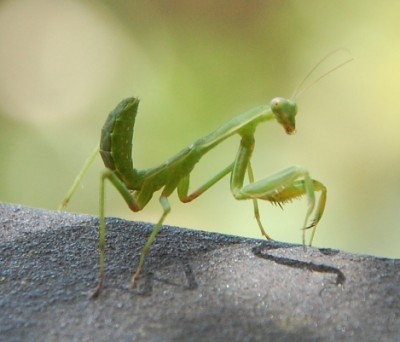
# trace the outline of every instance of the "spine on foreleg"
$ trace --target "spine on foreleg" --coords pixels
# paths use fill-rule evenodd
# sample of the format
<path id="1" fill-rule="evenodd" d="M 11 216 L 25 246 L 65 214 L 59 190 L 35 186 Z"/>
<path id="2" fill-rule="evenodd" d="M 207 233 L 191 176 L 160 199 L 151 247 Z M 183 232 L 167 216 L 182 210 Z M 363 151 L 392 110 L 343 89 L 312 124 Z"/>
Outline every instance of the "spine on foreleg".
<path id="1" fill-rule="evenodd" d="M 136 176 L 137 171 L 133 168 L 132 155 L 132 144 L 133 132 L 139 101 L 137 98 L 131 97 L 121 101 L 113 111 L 111 111 L 101 131 L 100 150 L 101 156 L 106 167 L 113 171 L 128 185 Z"/>

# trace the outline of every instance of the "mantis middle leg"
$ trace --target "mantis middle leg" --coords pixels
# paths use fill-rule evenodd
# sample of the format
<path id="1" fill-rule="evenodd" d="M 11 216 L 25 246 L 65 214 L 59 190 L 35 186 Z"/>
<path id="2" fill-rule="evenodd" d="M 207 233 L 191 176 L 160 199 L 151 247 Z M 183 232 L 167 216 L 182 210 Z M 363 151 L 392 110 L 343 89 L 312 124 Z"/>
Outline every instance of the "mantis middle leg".
<path id="1" fill-rule="evenodd" d="M 131 210 L 135 212 L 142 210 L 145 205 L 149 202 L 153 194 L 152 189 L 145 188 L 141 190 L 132 193 L 122 181 L 118 178 L 114 172 L 108 170 L 103 172 L 100 179 L 99 214 L 100 218 L 99 239 L 99 251 L 100 255 L 99 264 L 99 282 L 91 298 L 97 298 L 101 291 L 104 285 L 105 269 L 105 249 L 106 235 L 105 212 L 105 181 L 108 180 L 112 183 L 125 200 Z M 155 237 L 161 228 L 163 222 L 170 209 L 168 199 L 161 197 L 160 201 L 163 208 L 163 214 L 158 222 L 155 226 L 141 254 L 138 267 L 132 279 L 132 286 L 135 286 L 135 281 L 139 278 L 141 270 L 143 266 L 145 257 L 148 252 L 150 247 L 153 242 Z"/>
<path id="2" fill-rule="evenodd" d="M 258 203 L 257 199 L 253 198 L 252 201 L 253 201 L 254 215 L 255 218 L 260 229 L 262 235 L 268 239 L 266 240 L 273 240 L 266 232 L 262 224 L 260 215 Z M 249 161 L 247 169 L 248 176 L 250 183 L 254 183 L 255 182 L 254 178 L 254 174 L 252 169 L 250 161 Z"/>

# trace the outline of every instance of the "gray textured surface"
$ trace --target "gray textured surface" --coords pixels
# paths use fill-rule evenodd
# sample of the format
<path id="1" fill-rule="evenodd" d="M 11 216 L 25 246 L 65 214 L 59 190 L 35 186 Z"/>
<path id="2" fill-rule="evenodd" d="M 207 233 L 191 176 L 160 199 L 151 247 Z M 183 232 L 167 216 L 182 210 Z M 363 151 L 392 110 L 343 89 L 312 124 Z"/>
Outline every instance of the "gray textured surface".
<path id="1" fill-rule="evenodd" d="M 128 286 L 139 252 L 150 232 L 151 225 L 109 218 L 106 269 L 106 286 L 101 296 L 94 301 L 88 299 L 88 295 L 96 284 L 97 270 L 97 218 L 88 216 L 56 213 L 0 203 L 0 340 L 9 341 L 203 341 L 400 341 L 400 261 L 349 254 L 337 251 L 308 248 L 305 252 L 301 246 L 283 244 L 167 227 L 163 229 L 148 257 L 139 289 L 133 290 Z"/>

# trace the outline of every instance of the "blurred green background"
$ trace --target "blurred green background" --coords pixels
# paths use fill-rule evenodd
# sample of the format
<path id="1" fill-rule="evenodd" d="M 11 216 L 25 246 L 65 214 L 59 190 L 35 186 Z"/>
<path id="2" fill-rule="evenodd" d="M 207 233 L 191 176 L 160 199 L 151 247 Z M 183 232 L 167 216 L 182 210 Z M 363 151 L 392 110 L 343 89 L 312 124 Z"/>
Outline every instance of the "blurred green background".
<path id="1" fill-rule="evenodd" d="M 303 166 L 328 187 L 328 204 L 314 241 L 315 245 L 380 256 L 400 257 L 400 110 L 396 100 L 400 90 L 400 1 L 395 1 L 250 1 L 246 0 L 124 1 L 26 1 L 1 1 L 0 7 L 0 200 L 35 207 L 55 209 L 65 194 L 84 161 L 99 140 L 100 129 L 108 113 L 123 97 L 138 96 L 141 100 L 135 131 L 133 156 L 136 167 L 151 167 L 163 161 L 197 138 L 210 132 L 230 118 L 277 96 L 289 97 L 310 69 L 329 52 L 339 47 L 348 48 L 355 61 L 329 75 L 298 98 L 297 135 L 287 136 L 275 122 L 258 127 L 253 164 L 257 180 L 294 163 Z M 166 220 L 168 224 L 260 238 L 260 233 L 253 216 L 251 201 L 236 202 L 229 192 L 229 179 L 227 177 L 191 204 L 181 204 L 174 195 L 171 199 L 172 211 Z M 300 229 L 306 211 L 306 202 L 303 198 L 287 205 L 283 209 L 261 202 L 261 215 L 270 235 L 278 240 L 301 243 Z M 239 140 L 236 136 L 205 157 L 193 174 L 192 185 L 201 184 L 234 159 Z M 68 209 L 75 212 L 97 214 L 99 174 L 103 164 L 98 160 L 87 176 Z M 107 215 L 154 222 L 160 217 L 161 209 L 156 198 L 142 213 L 131 213 L 115 190 L 108 186 Z M 347 53 L 338 53 L 328 59 L 314 75 L 314 79 L 349 57 Z"/>

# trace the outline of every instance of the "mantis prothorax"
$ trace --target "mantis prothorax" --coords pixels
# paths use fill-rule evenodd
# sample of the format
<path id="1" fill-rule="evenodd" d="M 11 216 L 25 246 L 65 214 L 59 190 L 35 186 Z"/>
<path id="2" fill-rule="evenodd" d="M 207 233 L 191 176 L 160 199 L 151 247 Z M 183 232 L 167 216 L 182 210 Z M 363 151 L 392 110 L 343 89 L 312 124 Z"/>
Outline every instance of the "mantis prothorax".
<path id="1" fill-rule="evenodd" d="M 169 196 L 176 190 L 181 201 L 187 203 L 197 198 L 224 177 L 230 174 L 230 188 L 234 197 L 239 200 L 252 200 L 255 217 L 262 234 L 267 240 L 272 240 L 262 225 L 259 212 L 258 200 L 264 200 L 280 205 L 303 195 L 307 196 L 308 206 L 302 228 L 302 240 L 305 245 L 305 230 L 313 228 L 309 244 L 311 245 L 317 226 L 324 212 L 327 193 L 326 187 L 320 182 L 311 178 L 309 173 L 305 168 L 297 166 L 289 167 L 261 180 L 255 181 L 250 161 L 255 144 L 254 132 L 259 124 L 270 121 L 277 121 L 288 135 L 295 133 L 295 119 L 298 109 L 295 100 L 279 97 L 273 98 L 269 104 L 259 106 L 233 118 L 208 135 L 197 140 L 160 165 L 153 168 L 139 170 L 133 167 L 131 155 L 133 131 L 139 103 L 138 98 L 130 97 L 121 101 L 109 115 L 102 129 L 100 143 L 86 162 L 59 209 L 66 206 L 87 169 L 99 152 L 107 169 L 101 174 L 100 183 L 100 236 L 99 240 L 100 260 L 98 285 L 91 298 L 96 298 L 104 286 L 105 250 L 105 236 L 106 228 L 104 210 L 105 195 L 104 191 L 105 181 L 110 181 L 122 196 L 131 210 L 135 212 L 142 210 L 151 199 L 155 192 L 161 191 L 159 199 L 163 212 L 159 220 L 156 224 L 141 253 L 138 266 L 132 278 L 131 286 L 135 287 L 141 274 L 145 259 L 170 210 Z M 233 162 L 225 167 L 193 192 L 189 192 L 190 175 L 195 166 L 205 154 L 222 142 L 237 133 L 241 139 L 239 149 Z M 244 185 L 246 173 L 249 180 L 249 184 Z M 315 192 L 321 193 L 317 201 Z"/>

